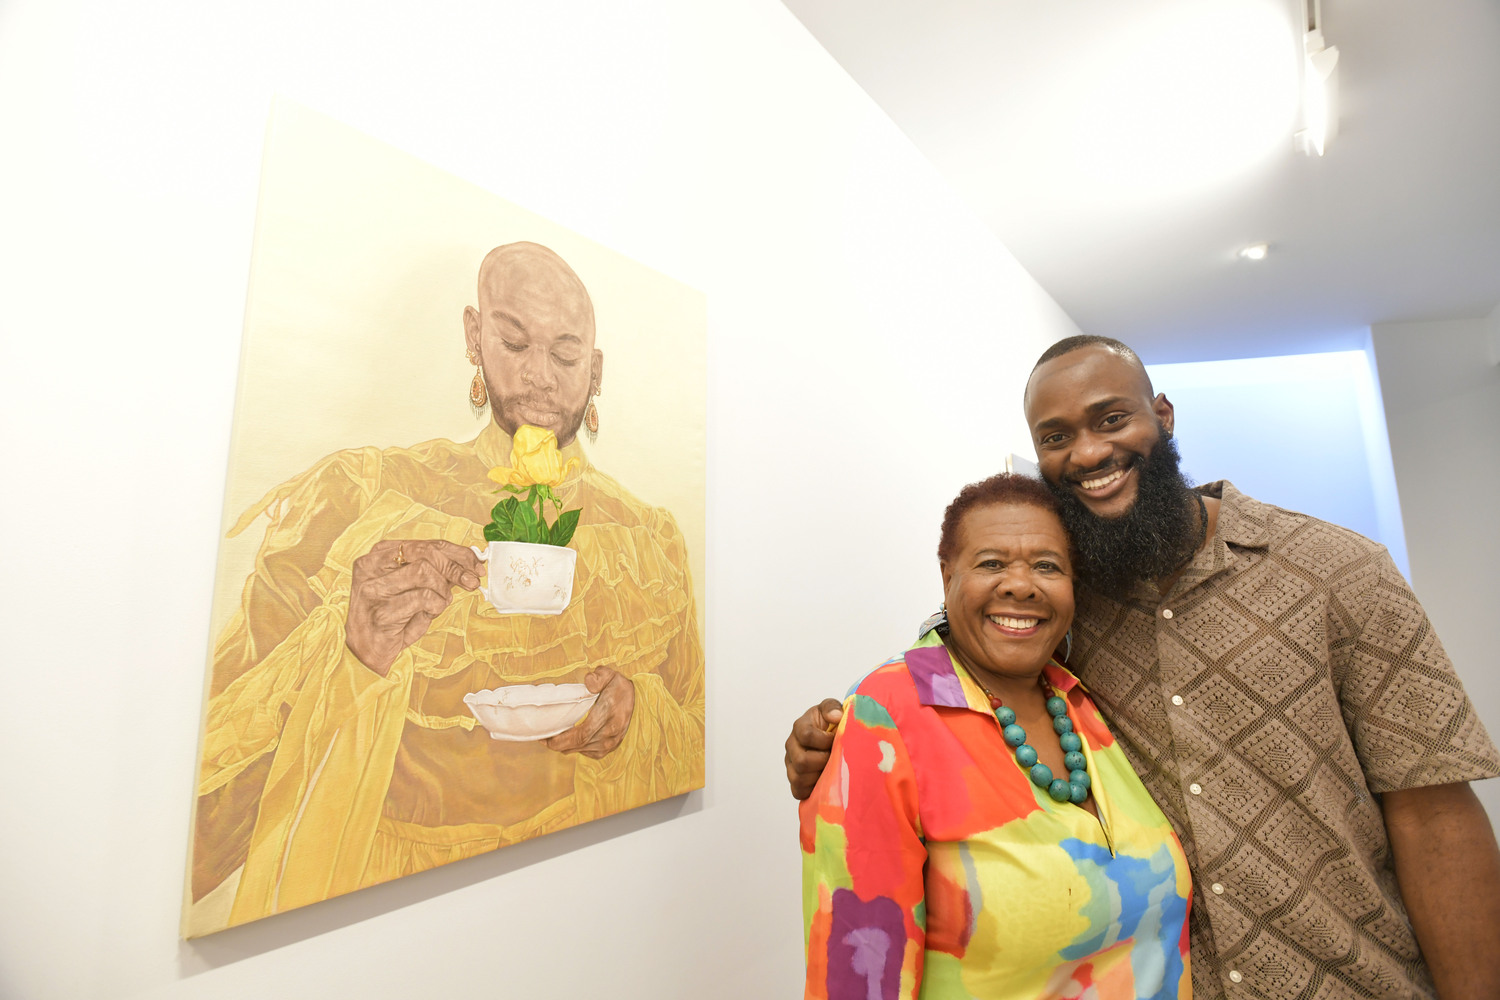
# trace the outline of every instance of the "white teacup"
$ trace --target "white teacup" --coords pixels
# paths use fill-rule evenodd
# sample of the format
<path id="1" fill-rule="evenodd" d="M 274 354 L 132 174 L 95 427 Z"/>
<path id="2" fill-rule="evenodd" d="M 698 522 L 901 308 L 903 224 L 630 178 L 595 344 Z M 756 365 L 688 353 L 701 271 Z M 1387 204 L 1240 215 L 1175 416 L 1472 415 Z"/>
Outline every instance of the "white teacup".
<path id="1" fill-rule="evenodd" d="M 482 587 L 481 592 L 497 611 L 503 614 L 557 615 L 565 610 L 571 599 L 577 556 L 576 550 L 567 547 L 514 541 L 488 542 L 486 549 L 474 548 L 476 554 L 488 563 L 488 587 Z"/>

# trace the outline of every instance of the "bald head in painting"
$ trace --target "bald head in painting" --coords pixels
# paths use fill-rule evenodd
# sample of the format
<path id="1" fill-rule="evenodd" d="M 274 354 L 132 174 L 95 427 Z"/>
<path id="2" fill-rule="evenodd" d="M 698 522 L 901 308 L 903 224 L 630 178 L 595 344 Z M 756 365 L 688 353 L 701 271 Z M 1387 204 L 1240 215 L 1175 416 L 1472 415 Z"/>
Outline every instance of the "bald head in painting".
<path id="1" fill-rule="evenodd" d="M 568 264 L 548 247 L 520 241 L 493 249 L 482 261 L 478 282 L 478 305 L 464 308 L 464 327 L 469 355 L 480 367 L 495 423 L 509 435 L 526 423 L 552 431 L 561 447 L 569 445 L 575 438 L 591 395 L 596 395 L 602 382 L 603 352 L 595 347 L 594 307 L 585 286 Z"/>

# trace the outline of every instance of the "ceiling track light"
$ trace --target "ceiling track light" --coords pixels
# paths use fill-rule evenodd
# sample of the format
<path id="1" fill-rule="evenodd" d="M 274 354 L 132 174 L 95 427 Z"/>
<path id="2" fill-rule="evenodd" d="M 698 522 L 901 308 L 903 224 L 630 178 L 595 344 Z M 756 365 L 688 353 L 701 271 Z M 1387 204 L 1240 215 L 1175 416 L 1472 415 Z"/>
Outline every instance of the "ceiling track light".
<path id="1" fill-rule="evenodd" d="M 1321 0 L 1304 0 L 1304 56 L 1302 68 L 1302 107 L 1303 127 L 1293 136 L 1299 148 L 1308 155 L 1323 156 L 1329 139 L 1337 134 L 1338 123 L 1337 104 L 1337 79 L 1335 73 L 1339 53 L 1337 47 L 1327 45 L 1324 37 Z"/>

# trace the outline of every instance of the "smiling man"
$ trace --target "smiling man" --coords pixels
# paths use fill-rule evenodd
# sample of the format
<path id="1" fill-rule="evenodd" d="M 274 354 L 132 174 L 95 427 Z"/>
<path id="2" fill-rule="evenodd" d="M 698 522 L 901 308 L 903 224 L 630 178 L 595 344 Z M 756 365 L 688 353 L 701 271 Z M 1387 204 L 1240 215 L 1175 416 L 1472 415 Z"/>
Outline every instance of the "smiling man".
<path id="1" fill-rule="evenodd" d="M 1143 367 L 1128 348 L 1086 347 L 1069 350 L 1071 341 L 1064 341 L 1045 352 L 1028 382 L 1025 405 L 1044 480 L 1061 502 L 1065 521 L 1083 562 L 1086 584 L 1101 593 L 1123 598 L 1136 581 L 1170 582 L 1203 543 L 1219 512 L 1218 496 L 1194 494 L 1180 471 L 1177 450 L 1172 438 L 1173 408 L 1164 395 L 1154 395 Z"/>
<path id="2" fill-rule="evenodd" d="M 1086 684 L 1153 796 L 1180 835 L 1195 876 L 1192 934 L 1194 989 L 1198 997 L 1493 997 L 1500 978 L 1500 857 L 1491 826 L 1467 781 L 1500 775 L 1500 761 L 1418 602 L 1382 547 L 1338 526 L 1257 502 L 1223 481 L 1192 490 L 1178 471 L 1172 403 L 1153 391 L 1143 365 L 1127 346 L 1105 338 L 1075 336 L 1045 351 L 1028 382 L 1024 405 L 1043 477 L 1059 498 L 1076 549 L 1077 607 L 1069 664 Z M 827 701 L 800 718 L 788 743 L 787 772 L 798 798 L 805 796 L 822 765 L 823 724 L 840 713 Z"/>
<path id="3" fill-rule="evenodd" d="M 191 861 L 192 899 L 184 925 L 190 937 L 371 885 L 703 786 L 704 663 L 685 541 L 670 512 L 643 503 L 591 463 L 576 438 L 603 377 L 590 297 L 578 275 L 552 249 L 515 242 L 492 250 L 480 265 L 476 304 L 463 310 L 464 342 L 477 369 L 469 400 L 492 415 L 474 442 L 433 440 L 407 448 L 360 448 L 337 452 L 277 488 L 242 516 L 233 534 L 267 513 L 271 519 L 239 609 L 215 644 Z M 557 616 L 499 614 L 478 590 L 485 568 L 474 553 L 499 493 L 488 471 L 513 464 L 514 434 L 525 424 L 551 431 L 561 449 L 563 507 L 582 510 L 570 546 L 578 552 L 572 600 Z M 464 695 L 512 684 L 584 682 L 599 698 L 579 725 L 542 742 L 493 741 L 465 705 Z"/>

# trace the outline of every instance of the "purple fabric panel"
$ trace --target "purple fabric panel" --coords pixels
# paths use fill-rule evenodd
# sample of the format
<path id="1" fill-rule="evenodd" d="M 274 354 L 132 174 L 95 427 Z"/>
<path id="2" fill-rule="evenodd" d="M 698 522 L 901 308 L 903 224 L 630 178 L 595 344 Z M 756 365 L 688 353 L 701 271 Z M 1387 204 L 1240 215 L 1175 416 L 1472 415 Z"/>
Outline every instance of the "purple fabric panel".
<path id="1" fill-rule="evenodd" d="M 829 1000 L 898 1000 L 902 962 L 906 943 L 905 925 L 901 909 L 895 901 L 882 896 L 865 903 L 849 889 L 838 889 L 833 893 L 827 967 Z"/>
<path id="2" fill-rule="evenodd" d="M 961 708 L 968 708 L 969 705 L 946 648 L 942 646 L 932 646 L 909 650 L 905 656 L 906 665 L 915 685 L 919 700 L 923 705 Z"/>

